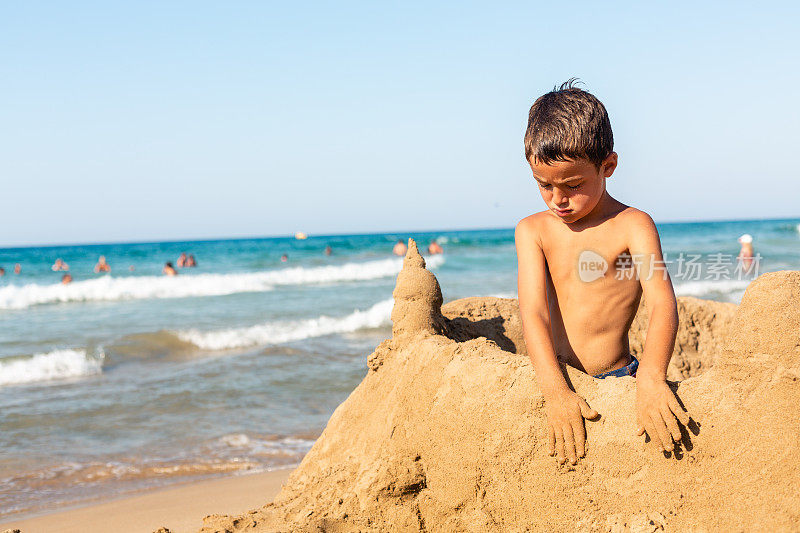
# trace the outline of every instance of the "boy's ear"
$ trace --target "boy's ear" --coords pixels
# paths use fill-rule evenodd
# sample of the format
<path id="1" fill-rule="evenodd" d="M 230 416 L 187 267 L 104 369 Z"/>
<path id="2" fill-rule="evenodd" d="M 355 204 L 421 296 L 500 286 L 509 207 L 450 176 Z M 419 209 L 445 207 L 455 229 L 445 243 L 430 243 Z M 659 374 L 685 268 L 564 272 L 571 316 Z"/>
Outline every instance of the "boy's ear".
<path id="1" fill-rule="evenodd" d="M 604 177 L 607 178 L 611 176 L 614 172 L 617 166 L 618 160 L 618 156 L 616 152 L 611 152 L 604 160 L 601 167 Z"/>

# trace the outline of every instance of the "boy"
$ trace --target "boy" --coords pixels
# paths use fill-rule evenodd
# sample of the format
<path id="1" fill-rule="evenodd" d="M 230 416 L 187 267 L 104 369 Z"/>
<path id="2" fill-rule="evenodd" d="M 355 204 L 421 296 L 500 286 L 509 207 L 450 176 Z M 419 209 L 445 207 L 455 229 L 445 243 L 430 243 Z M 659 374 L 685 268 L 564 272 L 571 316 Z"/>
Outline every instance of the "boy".
<path id="1" fill-rule="evenodd" d="M 568 459 L 572 465 L 585 454 L 585 420 L 599 415 L 568 386 L 560 365 L 567 364 L 596 377 L 635 375 L 637 388 L 636 405 L 639 436 L 645 432 L 662 451 L 671 451 L 682 435 L 676 419 L 686 426 L 690 416 L 684 411 L 666 383 L 666 372 L 674 345 L 678 322 L 675 295 L 663 261 L 659 238 L 654 222 L 647 214 L 613 199 L 606 190 L 606 182 L 618 165 L 610 122 L 604 105 L 591 94 L 573 86 L 573 79 L 539 98 L 531 107 L 525 139 L 525 154 L 548 210 L 534 214 L 519 222 L 515 234 L 518 263 L 518 294 L 525 341 L 546 406 L 550 455 L 557 453 L 559 464 Z M 627 334 L 643 294 L 649 313 L 649 325 L 641 364 L 630 354 Z"/>

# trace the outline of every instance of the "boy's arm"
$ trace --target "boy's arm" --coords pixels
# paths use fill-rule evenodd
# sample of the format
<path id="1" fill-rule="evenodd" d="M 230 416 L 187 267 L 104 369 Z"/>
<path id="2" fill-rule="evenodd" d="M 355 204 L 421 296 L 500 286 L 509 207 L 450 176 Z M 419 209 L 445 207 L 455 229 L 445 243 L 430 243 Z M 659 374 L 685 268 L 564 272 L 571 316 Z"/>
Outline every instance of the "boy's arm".
<path id="1" fill-rule="evenodd" d="M 682 436 L 676 419 L 686 426 L 689 422 L 689 415 L 680 405 L 666 382 L 667 368 L 673 351 L 678 324 L 677 305 L 671 281 L 665 267 L 657 229 L 651 218 L 643 212 L 632 213 L 633 221 L 629 249 L 637 267 L 639 278 L 649 315 L 649 320 L 644 350 L 636 377 L 637 385 L 637 419 L 640 435 L 646 431 L 652 441 L 664 451 L 673 451 L 673 441 L 679 442 Z"/>
<path id="2" fill-rule="evenodd" d="M 563 463 L 567 458 L 574 465 L 578 458 L 585 455 L 585 436 L 584 418 L 592 419 L 599 415 L 581 397 L 569 388 L 555 354 L 550 333 L 550 322 L 546 291 L 546 262 L 534 221 L 529 217 L 518 224 L 515 233 L 515 237 L 518 260 L 518 289 L 520 313 L 527 350 L 535 371 L 536 378 L 545 399 L 550 456 L 557 452 L 558 463 Z"/>

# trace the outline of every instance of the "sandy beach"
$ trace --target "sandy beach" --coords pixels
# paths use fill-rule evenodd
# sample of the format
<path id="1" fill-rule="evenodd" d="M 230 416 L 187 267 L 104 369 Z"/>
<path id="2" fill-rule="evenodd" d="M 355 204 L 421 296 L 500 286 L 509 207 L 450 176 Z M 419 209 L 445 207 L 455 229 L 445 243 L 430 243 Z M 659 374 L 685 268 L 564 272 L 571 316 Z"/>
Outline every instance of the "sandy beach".
<path id="1" fill-rule="evenodd" d="M 154 531 L 161 527 L 167 527 L 173 533 L 196 531 L 202 526 L 202 520 L 206 515 L 219 513 L 240 514 L 269 502 L 277 495 L 292 469 L 288 468 L 267 472 L 205 481 L 129 496 L 108 502 L 0 523 L 0 531 L 19 529 L 25 533 L 87 533 L 96 532 L 137 533 Z"/>
<path id="2" fill-rule="evenodd" d="M 443 304 L 442 289 L 412 240 L 393 292 L 392 336 L 379 344 L 367 359 L 367 375 L 330 418 L 326 427 L 297 468 L 192 484 L 0 525 L 0 530 L 18 528 L 25 532 L 155 531 L 163 527 L 172 532 L 189 531 L 505 531 L 525 528 L 536 531 L 679 531 L 700 529 L 712 531 L 796 530 L 800 513 L 795 489 L 800 478 L 797 420 L 800 379 L 800 315 L 796 303 L 800 288 L 800 271 L 766 273 L 748 286 L 740 305 L 681 296 L 678 301 L 679 326 L 668 375 L 677 396 L 693 416 L 674 452 L 665 454 L 635 435 L 635 378 L 598 380 L 570 367 L 565 370 L 574 389 L 602 415 L 586 427 L 591 447 L 578 465 L 558 464 L 545 450 L 543 401 L 527 357 L 516 299 L 472 296 Z M 629 331 L 630 351 L 642 355 L 648 319 L 642 306 Z"/>

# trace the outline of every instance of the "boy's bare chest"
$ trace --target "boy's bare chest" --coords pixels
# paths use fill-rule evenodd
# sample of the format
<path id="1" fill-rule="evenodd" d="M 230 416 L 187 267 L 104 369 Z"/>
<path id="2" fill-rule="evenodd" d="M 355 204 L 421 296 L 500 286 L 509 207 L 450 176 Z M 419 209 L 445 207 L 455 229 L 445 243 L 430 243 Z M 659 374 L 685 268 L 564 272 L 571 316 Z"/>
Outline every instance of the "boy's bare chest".
<path id="1" fill-rule="evenodd" d="M 626 272 L 633 268 L 633 262 L 628 249 L 628 242 L 624 235 L 610 230 L 602 231 L 596 229 L 579 232 L 565 231 L 552 233 L 542 242 L 549 272 L 554 283 L 590 283 L 603 280 L 624 279 Z"/>

